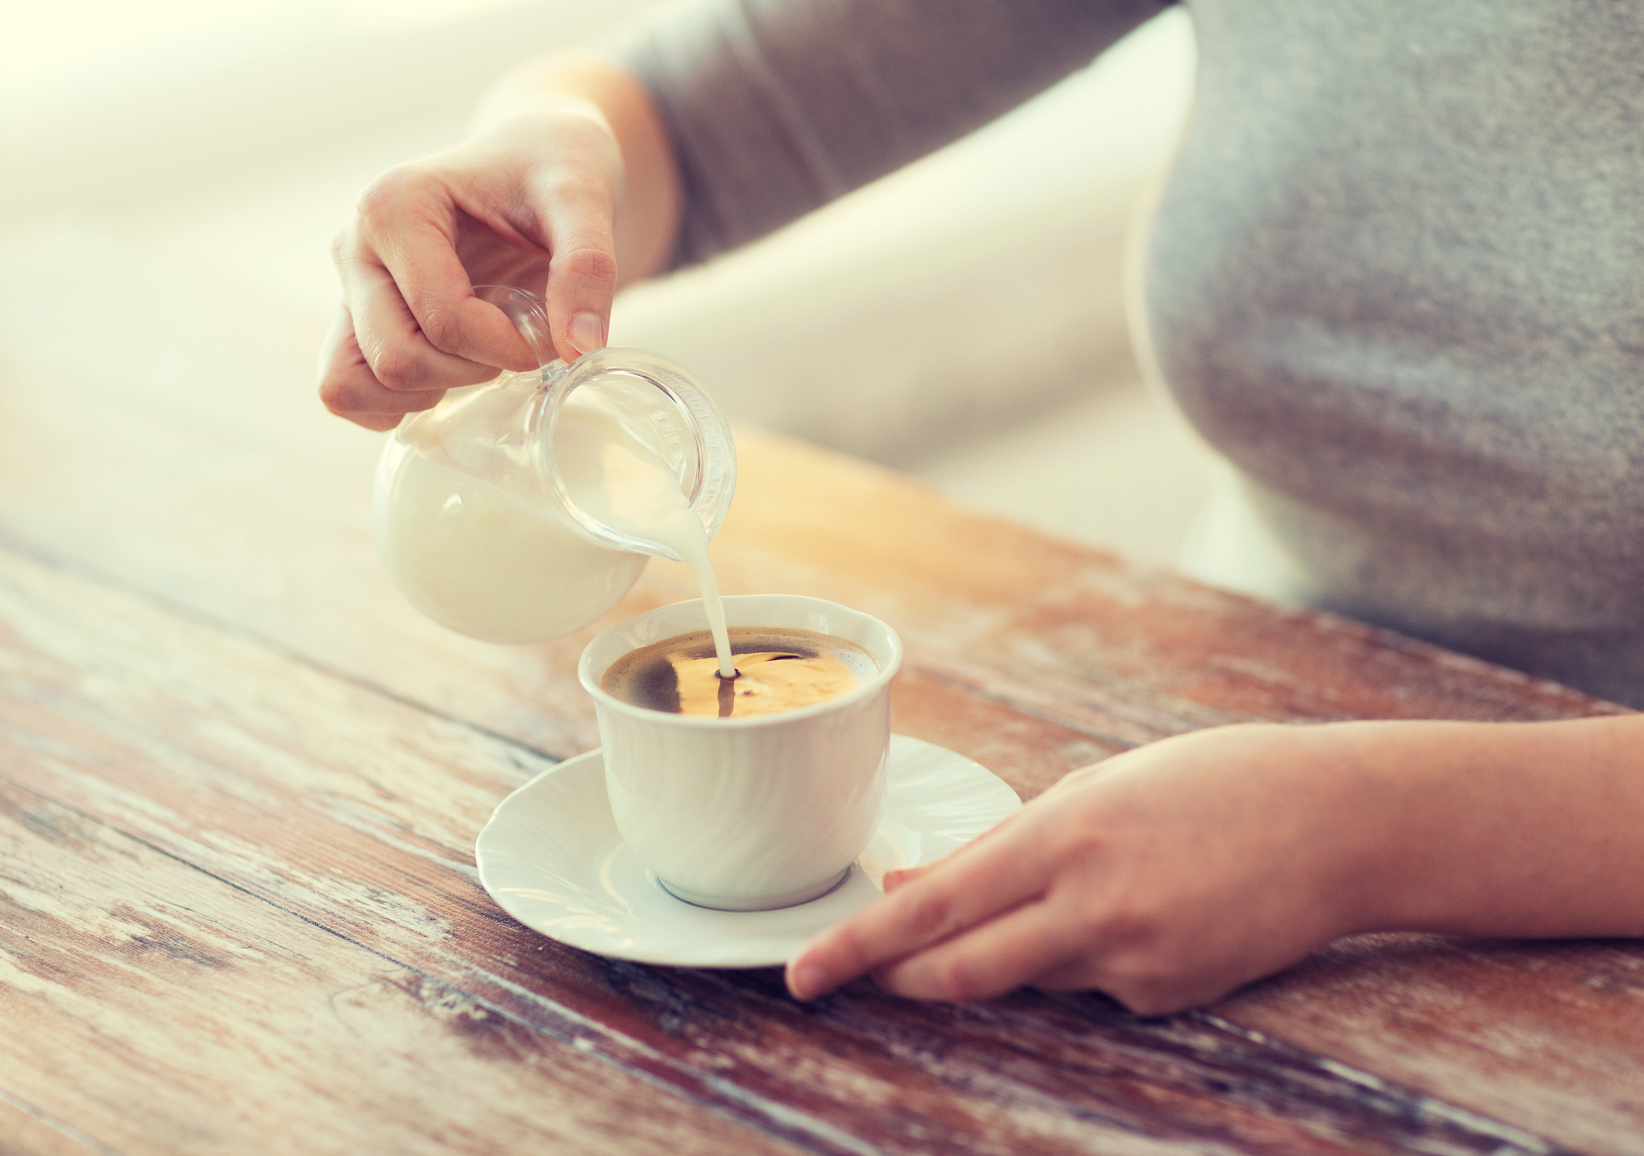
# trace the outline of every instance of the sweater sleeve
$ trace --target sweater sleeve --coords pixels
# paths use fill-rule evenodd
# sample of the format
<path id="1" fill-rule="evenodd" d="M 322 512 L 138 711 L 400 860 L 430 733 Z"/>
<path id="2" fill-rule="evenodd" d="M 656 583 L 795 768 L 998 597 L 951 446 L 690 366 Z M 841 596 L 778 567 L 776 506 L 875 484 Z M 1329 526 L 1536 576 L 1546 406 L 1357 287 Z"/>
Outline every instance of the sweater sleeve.
<path id="1" fill-rule="evenodd" d="M 683 179 L 685 202 L 674 266 L 689 264 L 749 241 L 982 125 L 1092 61 L 1096 54 L 1164 6 L 1160 0 L 688 0 L 645 25 L 618 47 L 619 57 L 650 91 L 671 133 Z"/>

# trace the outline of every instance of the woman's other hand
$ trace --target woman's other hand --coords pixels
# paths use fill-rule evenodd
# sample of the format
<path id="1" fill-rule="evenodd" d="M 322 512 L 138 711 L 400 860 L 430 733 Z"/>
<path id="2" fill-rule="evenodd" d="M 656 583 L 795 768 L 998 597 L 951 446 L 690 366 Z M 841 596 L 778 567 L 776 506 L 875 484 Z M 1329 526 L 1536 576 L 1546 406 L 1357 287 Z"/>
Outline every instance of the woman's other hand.
<path id="1" fill-rule="evenodd" d="M 1208 1002 L 1247 982 L 1280 969 L 1354 926 L 1362 816 L 1355 814 L 1356 776 L 1335 757 L 1322 727 L 1241 726 L 1202 731 L 1152 744 L 1073 773 L 977 841 L 931 866 L 886 877 L 887 898 L 819 935 L 788 967 L 789 987 L 799 998 L 812 998 L 868 971 L 891 992 L 918 999 L 971 1000 L 1023 987 L 1102 990 L 1138 1013 L 1162 1014 Z"/>
<path id="2" fill-rule="evenodd" d="M 1283 968 L 1339 935 L 1382 929 L 1515 937 L 1644 936 L 1644 717 L 1601 710 L 1594 717 L 1548 722 L 1370 721 L 1301 726 L 1249 725 L 1204 730 L 1148 745 L 1072 774 L 978 840 L 929 867 L 887 878 L 888 897 L 821 934 L 789 964 L 789 988 L 800 998 L 812 998 L 868 971 L 893 992 L 916 998 L 965 1000 L 1022 987 L 1103 990 L 1137 1012 L 1162 1014 L 1208 1003 L 1242 985 Z"/>

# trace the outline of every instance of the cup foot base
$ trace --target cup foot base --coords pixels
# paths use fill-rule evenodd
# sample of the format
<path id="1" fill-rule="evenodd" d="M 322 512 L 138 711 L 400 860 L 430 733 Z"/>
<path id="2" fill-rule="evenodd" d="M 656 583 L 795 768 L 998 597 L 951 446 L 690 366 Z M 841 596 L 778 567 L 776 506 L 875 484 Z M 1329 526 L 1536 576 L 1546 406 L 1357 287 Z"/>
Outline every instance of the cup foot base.
<path id="1" fill-rule="evenodd" d="M 815 900 L 834 891 L 846 881 L 855 867 L 854 863 L 845 868 L 840 874 L 820 884 L 788 892 L 737 899 L 709 895 L 676 886 L 658 876 L 655 881 L 669 894 L 689 904 L 711 910 L 734 911 L 765 911 L 795 906 Z"/>

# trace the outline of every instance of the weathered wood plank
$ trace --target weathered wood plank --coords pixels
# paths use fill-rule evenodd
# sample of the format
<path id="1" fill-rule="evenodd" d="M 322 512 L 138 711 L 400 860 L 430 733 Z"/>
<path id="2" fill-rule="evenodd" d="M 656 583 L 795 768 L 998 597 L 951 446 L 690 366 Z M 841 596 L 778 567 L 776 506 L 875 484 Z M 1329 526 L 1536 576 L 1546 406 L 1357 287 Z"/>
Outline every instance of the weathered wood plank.
<path id="1" fill-rule="evenodd" d="M 543 764 L 528 751 L 50 569 L 0 553 L 0 642 L 7 695 L 0 702 L 0 764 L 15 793 L 134 846 L 137 861 L 87 881 L 52 860 L 30 874 L 66 882 L 57 923 L 25 932 L 72 958 L 56 970 L 85 979 L 74 1014 L 94 1025 L 103 1006 L 118 1021 L 125 987 L 106 978 L 132 966 L 112 949 L 139 940 L 141 960 L 220 982 L 222 1000 L 247 987 L 278 988 L 280 1007 L 313 1008 L 338 987 L 338 968 L 309 937 L 411 975 L 445 993 L 561 1048 L 569 1039 L 622 1072 L 814 1152 L 1399 1152 L 1418 1142 L 1435 1152 L 1534 1152 L 1546 1147 L 1525 1131 L 1463 1115 L 1393 1088 L 1376 1097 L 1341 1081 L 1318 1058 L 1203 1021 L 1140 1022 L 1097 997 L 1021 997 L 980 1008 L 927 1007 L 886 998 L 866 984 L 813 1008 L 792 1003 L 774 972 L 718 973 L 645 967 L 597 959 L 537 937 L 499 914 L 477 887 L 467 849 L 495 798 Z M 326 975 L 306 984 L 299 973 L 266 979 L 202 962 L 240 959 L 212 936 L 230 937 L 240 954 L 294 952 Z M 73 1096 L 89 1082 L 79 1070 L 49 1072 L 17 1094 Z M 289 1033 L 256 999 L 237 1031 Z M 188 914 L 151 915 L 131 897 L 139 892 L 173 899 Z M 80 1063 L 112 1079 L 90 1034 L 72 1048 Z M 18 1021 L 21 1035 L 43 1049 L 49 1020 Z M 187 1027 L 212 1040 L 229 1027 L 212 1020 Z M 170 876 L 184 868 L 203 882 L 187 893 Z M 662 1151 L 650 1137 L 622 1138 L 632 1151 Z M 405 1046 L 404 1064 L 419 1069 L 420 1046 Z M 386 1006 L 370 1014 L 392 1021 L 408 1013 Z M 8 943 L 6 952 L 28 958 L 41 950 Z M 76 842 L 72 857 L 95 858 Z"/>
<path id="2" fill-rule="evenodd" d="M 435 978 L 412 971 L 95 819 L 0 777 L 0 1011 L 0 1087 L 120 1153 L 355 1153 L 361 1151 L 510 1153 L 550 1144 L 557 1151 L 603 1154 L 614 1150 L 776 1153 L 793 1150 L 615 1069 L 569 1043 L 534 1032 Z"/>
<path id="3" fill-rule="evenodd" d="M 113 1156 L 113 1150 L 83 1141 L 62 1126 L 42 1118 L 38 1112 L 26 1110 L 0 1097 L 0 1156 Z"/>
<path id="4" fill-rule="evenodd" d="M 1644 952 L 1632 941 L 1563 942 L 1541 945 L 1409 935 L 1378 935 L 1340 941 L 1286 976 L 1238 994 L 1215 1009 L 1216 1016 L 1323 1053 L 1366 1071 L 1387 1073 L 1403 1084 L 1505 1119 L 1584 1151 L 1644 1152 L 1644 1063 L 1641 1058 Z"/>

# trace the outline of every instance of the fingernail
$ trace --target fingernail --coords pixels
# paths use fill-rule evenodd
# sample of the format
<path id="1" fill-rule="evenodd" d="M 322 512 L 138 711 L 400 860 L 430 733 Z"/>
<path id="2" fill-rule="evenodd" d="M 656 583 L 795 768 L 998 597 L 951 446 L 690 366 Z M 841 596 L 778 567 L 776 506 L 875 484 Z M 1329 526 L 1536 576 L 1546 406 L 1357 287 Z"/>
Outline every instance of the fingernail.
<path id="1" fill-rule="evenodd" d="M 789 978 L 789 987 L 792 994 L 798 999 L 807 1000 L 827 989 L 829 985 L 829 978 L 824 968 L 813 962 L 803 961 L 796 964 L 791 970 Z"/>
<path id="2" fill-rule="evenodd" d="M 578 313 L 572 318 L 568 328 L 568 338 L 580 354 L 603 347 L 605 342 L 603 325 L 599 317 L 591 313 Z"/>

